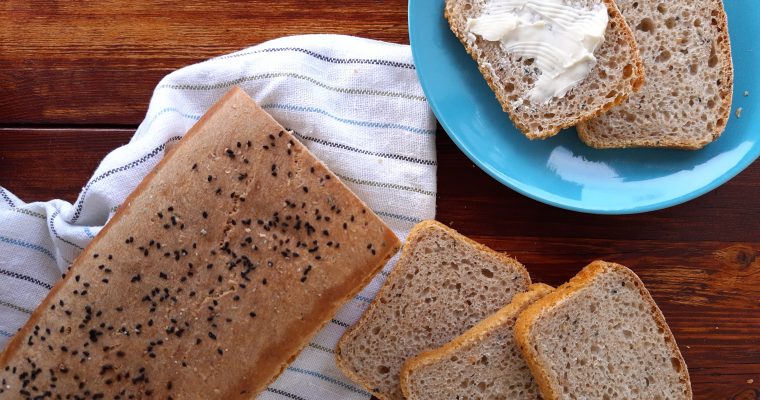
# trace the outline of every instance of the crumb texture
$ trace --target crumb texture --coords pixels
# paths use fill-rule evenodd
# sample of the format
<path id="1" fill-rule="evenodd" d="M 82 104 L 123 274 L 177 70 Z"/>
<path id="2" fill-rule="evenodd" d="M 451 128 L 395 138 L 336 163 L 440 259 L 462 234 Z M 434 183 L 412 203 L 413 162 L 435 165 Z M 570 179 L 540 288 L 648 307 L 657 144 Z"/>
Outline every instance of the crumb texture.
<path id="1" fill-rule="evenodd" d="M 514 260 L 469 240 L 439 223 L 423 222 L 413 230 L 404 248 L 402 256 L 380 292 L 360 321 L 344 335 L 338 345 L 338 364 L 351 376 L 358 380 L 379 397 L 386 399 L 403 399 L 398 375 L 404 362 L 423 351 L 441 346 L 510 302 L 515 294 L 525 291 L 530 282 L 527 272 L 521 264 Z"/>
<path id="2" fill-rule="evenodd" d="M 555 98 L 545 104 L 533 104 L 526 95 L 533 87 L 541 72 L 532 59 L 517 56 L 503 51 L 498 42 L 486 41 L 466 30 L 467 19 L 480 16 L 489 0 L 446 0 L 446 15 L 452 30 L 478 64 L 480 70 L 496 95 L 504 110 L 508 112 L 514 124 L 530 139 L 541 139 L 555 135 L 559 130 L 589 119 L 626 98 L 639 86 L 643 76 L 640 57 L 630 29 L 612 1 L 588 0 L 572 1 L 576 6 L 589 8 L 595 4 L 603 3 L 607 5 L 610 17 L 604 40 L 594 52 L 597 62 L 586 78 L 560 98 Z"/>
<path id="3" fill-rule="evenodd" d="M 589 145 L 600 148 L 615 147 L 669 147 L 693 149 L 700 148 L 719 137 L 726 125 L 730 112 L 733 84 L 733 73 L 726 17 L 721 0 L 677 1 L 637 0 L 617 0 L 618 7 L 633 30 L 644 63 L 646 80 L 642 90 L 630 97 L 626 102 L 580 127 L 579 132 L 581 139 Z"/>
<path id="4" fill-rule="evenodd" d="M 64 281 L 58 284 L 0 357 L 0 398 L 125 399 L 249 399 L 266 386 L 345 300 L 352 295 L 397 248 L 397 238 L 303 146 L 237 88 L 199 122 L 144 181 L 104 229 L 74 263 Z"/>
<path id="5" fill-rule="evenodd" d="M 404 392 L 408 400 L 443 399 L 483 399 L 524 400 L 540 399 L 539 390 L 516 344 L 514 333 L 514 325 L 519 313 L 536 300 L 551 291 L 551 287 L 541 284 L 533 284 L 527 292 L 516 295 L 511 303 L 443 347 L 423 354 L 408 362 L 404 369 L 408 372 Z"/>
<path id="6" fill-rule="evenodd" d="M 552 305 L 538 310 L 531 308 L 537 314 L 529 330 L 527 343 L 522 343 L 534 357 L 534 371 L 544 376 L 551 391 L 559 399 L 691 399 L 688 372 L 671 333 L 661 313 L 636 275 L 626 268 L 615 264 L 597 264 L 597 269 L 582 286 Z"/>

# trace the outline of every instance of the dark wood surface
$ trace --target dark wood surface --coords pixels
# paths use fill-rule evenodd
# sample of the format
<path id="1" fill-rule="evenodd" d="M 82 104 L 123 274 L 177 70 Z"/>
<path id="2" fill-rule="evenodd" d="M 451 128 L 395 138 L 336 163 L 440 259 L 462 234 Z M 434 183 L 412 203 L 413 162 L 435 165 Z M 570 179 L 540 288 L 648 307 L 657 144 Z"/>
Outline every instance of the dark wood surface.
<path id="1" fill-rule="evenodd" d="M 128 141 L 145 112 L 153 87 L 164 74 L 185 65 L 285 35 L 304 33 L 343 33 L 408 44 L 405 0 L 352 2 L 330 1 L 212 1 L 190 2 L 149 1 L 35 2 L 8 0 L 0 3 L 0 184 L 26 201 L 60 198 L 73 201 L 104 154 Z M 591 260 L 599 258 L 626 264 L 639 274 L 666 315 L 689 367 L 696 399 L 760 399 L 760 201 L 760 163 L 756 163 L 727 184 L 691 202 L 665 210 L 632 216 L 593 216 L 561 210 L 533 201 L 504 187 L 475 167 L 439 128 L 438 141 L 438 219 L 492 247 L 513 254 L 528 267 L 534 279 L 558 286 Z"/>

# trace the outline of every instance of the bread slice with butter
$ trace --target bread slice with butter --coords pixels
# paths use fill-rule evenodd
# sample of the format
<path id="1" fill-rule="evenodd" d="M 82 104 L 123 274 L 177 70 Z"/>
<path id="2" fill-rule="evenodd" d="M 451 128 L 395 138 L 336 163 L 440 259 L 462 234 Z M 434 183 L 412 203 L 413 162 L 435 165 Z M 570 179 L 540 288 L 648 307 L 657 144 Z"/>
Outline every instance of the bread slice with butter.
<path id="1" fill-rule="evenodd" d="M 480 71 L 495 94 L 502 107 L 510 116 L 515 126 L 531 139 L 545 139 L 558 133 L 561 129 L 570 127 L 599 115 L 627 98 L 642 85 L 644 76 L 643 67 L 633 35 L 613 0 L 524 0 L 518 1 L 492 0 L 446 0 L 444 13 L 452 30 L 476 62 Z"/>
<path id="2" fill-rule="evenodd" d="M 553 287 L 540 283 L 530 285 L 528 291 L 516 295 L 510 304 L 488 317 L 466 332 L 440 348 L 424 352 L 405 363 L 401 375 L 401 387 L 407 400 L 445 399 L 491 399 L 536 400 L 540 399 L 539 390 L 515 342 L 514 327 L 518 315 L 531 304 L 551 292 Z"/>
<path id="3" fill-rule="evenodd" d="M 662 147 L 686 149 L 699 149 L 718 138 L 725 128 L 730 116 L 733 85 L 733 70 L 726 15 L 721 0 L 672 1 L 668 2 L 649 0 L 617 0 L 618 6 L 634 31 L 645 65 L 647 81 L 642 90 L 606 114 L 578 126 L 579 137 L 588 145 L 597 148 Z"/>

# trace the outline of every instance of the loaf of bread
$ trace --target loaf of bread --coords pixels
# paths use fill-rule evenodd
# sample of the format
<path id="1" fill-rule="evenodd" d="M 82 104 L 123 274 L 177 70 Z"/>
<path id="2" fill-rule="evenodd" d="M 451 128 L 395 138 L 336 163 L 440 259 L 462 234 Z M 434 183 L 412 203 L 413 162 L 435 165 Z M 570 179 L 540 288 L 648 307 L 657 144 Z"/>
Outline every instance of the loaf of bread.
<path id="1" fill-rule="evenodd" d="M 423 351 L 441 346 L 510 302 L 515 294 L 525 291 L 530 283 L 529 274 L 519 262 L 469 239 L 440 223 L 433 221 L 423 221 L 413 228 L 403 248 L 401 257 L 376 297 L 360 320 L 346 332 L 339 342 L 336 351 L 337 364 L 347 374 L 381 399 L 403 399 L 398 375 L 404 362 Z"/>
<path id="2" fill-rule="evenodd" d="M 558 133 L 561 129 L 570 127 L 601 114 L 628 97 L 642 85 L 644 78 L 643 67 L 632 32 L 613 0 L 585 0 L 566 2 L 572 6 L 588 8 L 603 3 L 607 6 L 609 19 L 603 41 L 593 53 L 597 61 L 587 76 L 561 97 L 556 97 L 546 103 L 538 104 L 527 97 L 542 73 L 534 64 L 534 59 L 520 56 L 503 50 L 498 41 L 489 41 L 468 31 L 468 19 L 480 16 L 491 0 L 445 0 L 445 14 L 451 29 L 477 63 L 480 71 L 495 94 L 504 111 L 508 113 L 516 127 L 531 139 L 544 139 Z"/>
<path id="3" fill-rule="evenodd" d="M 400 244 L 395 236 L 372 211 L 356 197 L 296 139 L 256 105 L 242 90 L 235 88 L 218 102 L 140 184 L 102 231 L 78 257 L 63 280 L 57 284 L 0 356 L 0 398 L 119 399 L 251 399 L 279 374 L 318 329 L 379 270 Z"/>
<path id="4" fill-rule="evenodd" d="M 651 0 L 616 0 L 623 15 L 633 29 L 644 63 L 647 79 L 642 89 L 621 105 L 594 119 L 578 126 L 579 138 L 590 146 L 599 148 L 646 147 L 665 147 L 687 149 L 699 149 L 718 138 L 724 130 L 729 118 L 733 92 L 733 71 L 726 15 L 721 0 L 681 0 L 668 2 Z"/>
<path id="5" fill-rule="evenodd" d="M 518 318 L 515 331 L 517 341 L 545 400 L 562 399 L 691 399 L 692 394 L 688 370 L 669 328 L 661 312 L 637 275 L 622 265 L 597 261 L 589 265 L 567 283 L 529 306 Z"/>
<path id="6" fill-rule="evenodd" d="M 485 319 L 466 332 L 439 348 L 427 351 L 407 361 L 402 369 L 400 382 L 405 397 L 409 400 L 450 399 L 488 399 L 533 400 L 540 399 L 539 390 L 517 346 L 514 336 L 514 324 L 519 314 L 532 303 L 551 292 L 553 288 L 544 284 L 538 283 L 530 286 L 527 292 L 517 294 L 510 304 Z"/>

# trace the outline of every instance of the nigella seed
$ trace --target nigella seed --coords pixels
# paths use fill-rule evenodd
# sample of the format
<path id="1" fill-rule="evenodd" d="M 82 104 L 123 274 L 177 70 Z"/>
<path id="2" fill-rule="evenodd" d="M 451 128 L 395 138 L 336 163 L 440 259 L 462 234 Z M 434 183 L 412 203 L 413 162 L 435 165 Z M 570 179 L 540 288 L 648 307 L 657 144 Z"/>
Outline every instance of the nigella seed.
<path id="1" fill-rule="evenodd" d="M 236 145 L 237 148 L 241 148 L 242 146 L 241 142 L 237 142 Z"/>
<path id="2" fill-rule="evenodd" d="M 172 226 L 171 225 L 167 223 L 168 224 L 165 224 L 163 225 L 164 229 L 168 229 Z"/>
<path id="3" fill-rule="evenodd" d="M 205 210 L 204 212 L 203 210 L 202 215 L 204 219 L 208 217 L 208 214 Z"/>
<path id="4" fill-rule="evenodd" d="M 235 154 L 233 150 L 229 149 L 226 149 L 226 154 L 227 154 L 229 158 L 234 158 Z"/>
<path id="5" fill-rule="evenodd" d="M 192 170 L 196 170 L 197 168 L 197 163 L 194 163 L 191 168 Z"/>
<path id="6" fill-rule="evenodd" d="M 241 181 L 247 178 L 247 173 L 240 173 L 238 177 L 238 180 Z"/>
<path id="7" fill-rule="evenodd" d="M 223 355 L 223 351 L 222 348 L 217 348 L 217 352 L 219 355 Z"/>
<path id="8" fill-rule="evenodd" d="M 95 259 L 99 257 L 99 254 L 95 253 L 97 254 L 93 254 L 93 258 Z"/>
<path id="9" fill-rule="evenodd" d="M 173 212 L 174 210 L 173 206 L 170 206 L 166 209 L 170 212 Z"/>
<path id="10" fill-rule="evenodd" d="M 217 188 L 216 192 L 214 192 L 218 195 L 220 195 L 222 193 L 222 189 L 221 188 Z"/>
<path id="11" fill-rule="evenodd" d="M 309 189 L 308 191 L 308 187 L 304 186 L 303 189 L 304 192 L 307 193 L 308 193 Z"/>
<path id="12" fill-rule="evenodd" d="M 211 182 L 213 178 L 212 175 L 208 175 L 207 177 L 207 181 L 210 182 Z"/>
<path id="13" fill-rule="evenodd" d="M 217 339 L 216 335 L 212 332 L 208 332 L 208 337 L 213 340 L 216 340 Z"/>
<path id="14" fill-rule="evenodd" d="M 255 318 L 256 317 L 256 313 L 254 312 L 250 312 L 249 315 L 251 318 Z"/>

